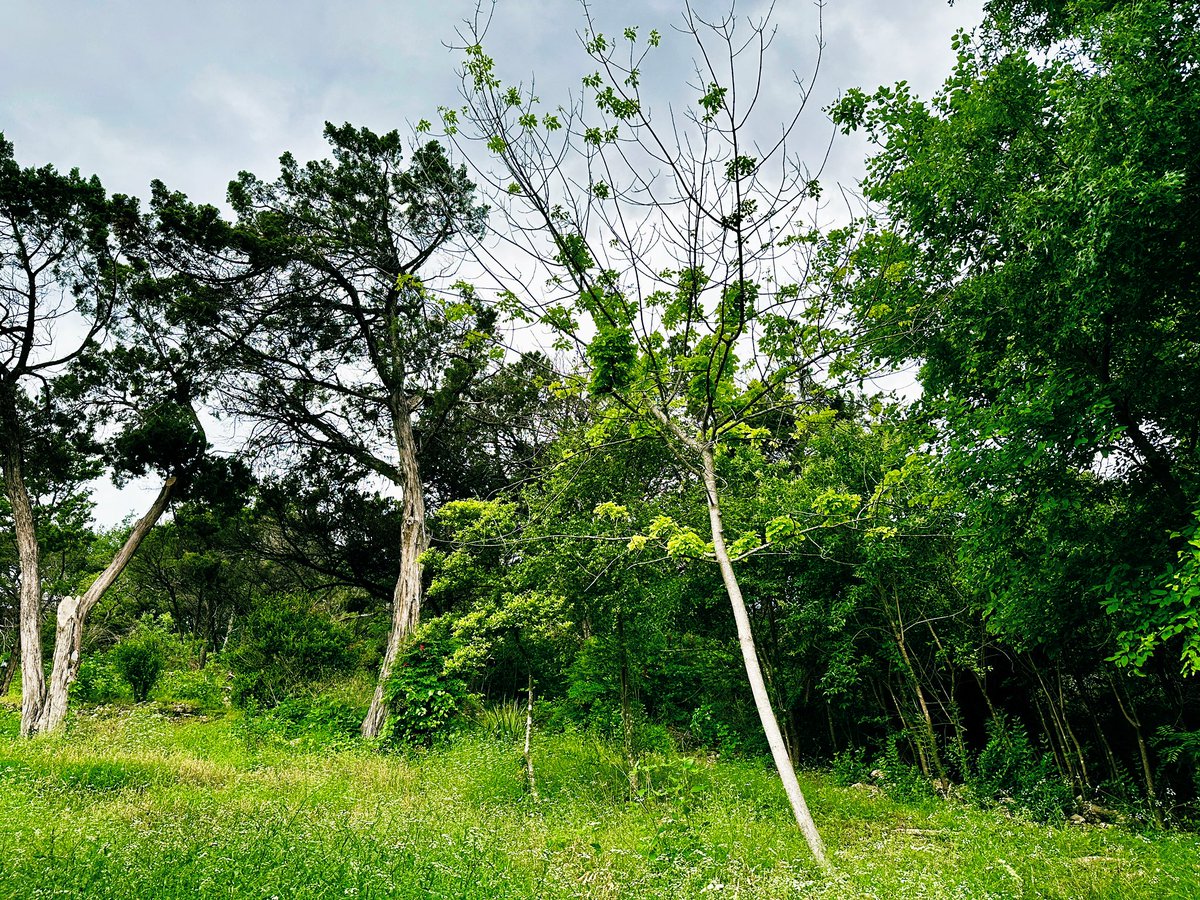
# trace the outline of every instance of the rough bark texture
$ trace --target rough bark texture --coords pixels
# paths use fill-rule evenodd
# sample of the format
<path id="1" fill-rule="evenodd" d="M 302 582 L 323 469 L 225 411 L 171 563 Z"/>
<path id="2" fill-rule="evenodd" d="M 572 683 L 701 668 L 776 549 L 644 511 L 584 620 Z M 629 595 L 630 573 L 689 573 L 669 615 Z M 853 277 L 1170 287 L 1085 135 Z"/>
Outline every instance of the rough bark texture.
<path id="1" fill-rule="evenodd" d="M 395 428 L 403 495 L 403 515 L 400 570 L 394 590 L 391 626 L 376 688 L 361 730 L 363 737 L 374 738 L 379 736 L 387 716 L 386 686 L 405 640 L 419 622 L 422 591 L 423 566 L 420 559 L 428 546 L 428 536 L 425 524 L 424 488 L 420 475 L 415 441 L 407 408 L 395 415 Z"/>
<path id="2" fill-rule="evenodd" d="M 135 525 L 127 539 L 109 564 L 81 596 L 64 598 L 58 603 L 53 662 L 49 682 L 35 728 L 37 732 L 55 731 L 64 721 L 68 705 L 70 686 L 77 678 L 81 661 L 81 647 L 83 630 L 87 616 L 126 567 L 143 540 L 167 509 L 176 481 L 175 476 L 167 478 L 150 508 Z"/>
<path id="3" fill-rule="evenodd" d="M 823 842 L 817 830 L 799 785 L 771 704 L 760 664 L 747 610 L 723 537 L 723 528 L 718 496 L 713 451 L 706 446 L 701 453 L 714 551 L 733 610 L 741 650 L 748 678 L 757 709 L 777 770 L 784 787 L 797 822 L 817 862 L 823 866 L 828 866 Z"/>
<path id="4" fill-rule="evenodd" d="M 41 626 L 40 556 L 32 505 L 24 480 L 19 446 L 16 434 L 17 425 L 14 414 L 5 422 L 4 473 L 5 490 L 12 512 L 19 562 L 19 638 L 21 650 L 22 684 L 22 710 L 20 732 L 23 737 L 35 733 L 45 695 L 45 674 L 42 661 Z"/>

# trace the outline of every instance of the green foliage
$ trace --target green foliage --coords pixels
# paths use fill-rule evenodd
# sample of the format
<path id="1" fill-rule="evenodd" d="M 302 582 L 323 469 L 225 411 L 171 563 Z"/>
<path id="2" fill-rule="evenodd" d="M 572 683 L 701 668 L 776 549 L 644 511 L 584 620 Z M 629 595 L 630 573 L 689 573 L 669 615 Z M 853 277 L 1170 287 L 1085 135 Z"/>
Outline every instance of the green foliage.
<path id="1" fill-rule="evenodd" d="M 1168 566 L 1156 583 L 1148 587 L 1128 587 L 1107 599 L 1106 608 L 1132 625 L 1118 635 L 1117 641 L 1120 648 L 1113 658 L 1118 664 L 1140 668 L 1146 665 L 1157 649 L 1166 642 L 1178 647 L 1184 672 L 1192 674 L 1200 673 L 1200 523 L 1181 533 L 1172 534 L 1172 541 L 1187 544 L 1177 552 L 1175 563 Z"/>
<path id="2" fill-rule="evenodd" d="M 234 633 L 224 659 L 233 675 L 232 701 L 241 707 L 252 703 L 264 706 L 274 706 L 306 685 L 334 674 L 350 671 L 358 661 L 351 647 L 353 638 L 349 631 L 326 613 L 316 609 L 302 596 L 279 595 L 264 598 L 246 617 Z"/>
<path id="3" fill-rule="evenodd" d="M 1013 721 L 993 720 L 988 723 L 988 743 L 977 760 L 976 771 L 969 784 L 981 800 L 1014 805 L 1043 821 L 1057 821 L 1075 804 L 1072 787 L 1061 778 L 1052 760 L 1033 746 L 1023 726 Z"/>
<path id="4" fill-rule="evenodd" d="M 163 670 L 171 660 L 172 652 L 178 648 L 178 644 L 170 630 L 171 622 L 169 618 L 159 621 L 144 616 L 137 624 L 131 633 L 122 639 L 110 652 L 113 667 L 131 688 L 135 702 L 145 702 L 149 696 Z"/>
<path id="5" fill-rule="evenodd" d="M 429 746 L 437 739 L 446 737 L 451 729 L 462 722 L 473 700 L 464 681 L 455 675 L 446 673 L 446 659 L 452 652 L 452 642 L 445 621 L 435 620 L 416 629 L 397 661 L 391 677 L 384 688 L 389 714 L 382 730 L 387 739 L 400 745 Z"/>
<path id="6" fill-rule="evenodd" d="M 157 681 L 152 695 L 161 708 L 171 714 L 180 709 L 190 713 L 212 714 L 224 712 L 228 690 L 227 671 L 217 664 L 210 664 L 205 669 L 181 668 L 164 671 Z"/>
<path id="7" fill-rule="evenodd" d="M 847 787 L 856 784 L 870 784 L 872 767 L 868 761 L 865 748 L 852 748 L 840 752 L 834 755 L 831 765 L 831 776 L 836 784 Z"/>
<path id="8" fill-rule="evenodd" d="M 24 898 L 50 894 L 168 900 L 218 894 L 223 897 L 418 898 L 438 894 L 472 900 L 567 900 L 585 886 L 590 896 L 663 900 L 740 891 L 745 896 L 829 900 L 851 897 L 1120 897 L 1124 900 L 1155 900 L 1188 890 L 1200 858 L 1200 845 L 1192 834 L 1036 825 L 1026 819 L 928 799 L 911 803 L 835 785 L 805 772 L 800 775 L 841 863 L 835 875 L 822 876 L 805 861 L 804 845 L 774 783 L 758 760 L 706 760 L 667 754 L 646 760 L 641 800 L 631 802 L 620 750 L 585 735 L 546 735 L 538 757 L 542 800 L 535 806 L 523 792 L 520 764 L 511 747 L 465 738 L 421 754 L 366 754 L 361 748 L 264 742 L 252 753 L 237 732 L 237 720 L 169 722 L 145 709 L 114 717 L 78 717 L 68 738 L 19 743 L 10 707 L 0 706 L 0 813 L 4 820 L 2 868 L 6 893 Z M 79 829 L 46 829 L 49 821 Z M 130 809 L 143 827 L 131 827 Z"/>
<path id="9" fill-rule="evenodd" d="M 913 802 L 932 797 L 934 793 L 934 788 L 930 781 L 912 761 L 911 754 L 902 749 L 902 745 L 912 745 L 912 738 L 906 734 L 890 734 L 887 739 L 885 749 L 878 762 L 878 768 L 883 774 L 882 786 L 891 795 L 903 801 Z"/>
<path id="10" fill-rule="evenodd" d="M 480 730 L 484 733 L 506 742 L 513 743 L 522 739 L 525 731 L 527 715 L 527 707 L 516 701 L 506 701 L 498 704 L 488 704 L 481 706 L 475 720 Z"/>
<path id="11" fill-rule="evenodd" d="M 1193 2 L 1065 3 L 995 0 L 980 31 L 955 38 L 956 69 L 931 101 L 920 101 L 904 83 L 874 92 L 850 91 L 832 112 L 845 129 L 863 129 L 876 145 L 865 188 L 869 198 L 886 206 L 886 223 L 870 221 L 871 236 L 856 249 L 843 292 L 859 324 L 880 337 L 873 354 L 896 365 L 920 364 L 925 416 L 941 423 L 938 445 L 968 504 L 965 555 L 990 593 L 989 625 L 1017 645 L 1063 646 L 1103 604 L 1124 633 L 1117 660 L 1136 666 L 1165 644 L 1189 666 L 1194 619 L 1188 589 L 1171 583 L 1180 543 L 1169 535 L 1187 530 L 1200 483 L 1193 433 L 1200 416 L 1197 221 L 1194 216 L 1200 172 L 1192 147 L 1200 136 L 1200 88 L 1191 74 L 1200 50 L 1200 9 Z M 1072 608 L 1061 601 L 1067 596 L 1084 598 Z"/>
<path id="12" fill-rule="evenodd" d="M 71 697 L 85 704 L 96 705 L 130 700 L 132 696 L 129 683 L 115 666 L 113 658 L 108 654 L 94 654 L 86 654 L 81 662 L 77 677 L 71 688 Z"/>
<path id="13" fill-rule="evenodd" d="M 688 723 L 688 731 L 700 746 L 711 748 L 725 754 L 735 754 L 743 742 L 741 735 L 720 717 L 720 711 L 712 704 L 707 702 L 698 706 L 693 712 Z"/>
<path id="14" fill-rule="evenodd" d="M 285 734 L 289 739 L 302 738 L 311 744 L 324 745 L 331 743 L 352 741 L 358 738 L 362 721 L 366 711 L 366 705 L 335 693 L 321 693 L 314 697 L 287 697 L 269 712 L 272 717 L 286 724 Z"/>

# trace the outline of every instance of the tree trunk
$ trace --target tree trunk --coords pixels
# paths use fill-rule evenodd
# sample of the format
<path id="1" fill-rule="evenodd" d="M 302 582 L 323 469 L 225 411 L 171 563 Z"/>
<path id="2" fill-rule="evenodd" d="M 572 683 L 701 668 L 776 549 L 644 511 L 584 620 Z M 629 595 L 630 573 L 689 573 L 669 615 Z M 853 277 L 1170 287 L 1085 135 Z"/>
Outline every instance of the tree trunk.
<path id="1" fill-rule="evenodd" d="M 15 672 L 18 666 L 20 657 L 20 646 L 19 633 L 18 631 L 17 641 L 10 650 L 5 661 L 3 670 L 0 674 L 0 698 L 6 696 L 10 689 L 14 678 Z"/>
<path id="2" fill-rule="evenodd" d="M 527 710 L 523 751 L 530 794 L 535 801 L 539 799 L 534 770 L 531 745 L 533 726 L 534 685 L 532 671 L 528 674 L 527 691 Z"/>
<path id="3" fill-rule="evenodd" d="M 376 688 L 368 711 L 360 729 L 364 738 L 379 737 L 387 716 L 386 686 L 407 637 L 419 622 L 422 593 L 423 566 L 420 558 L 428 547 L 428 537 L 425 525 L 424 491 L 419 469 L 416 445 L 407 404 L 403 402 L 393 413 L 395 435 L 399 459 L 398 467 L 402 477 L 403 505 L 400 570 L 394 590 L 392 606 L 392 622 Z"/>
<path id="4" fill-rule="evenodd" d="M 1147 795 L 1156 825 L 1160 828 L 1165 827 L 1156 792 L 1150 760 L 1140 721 L 1132 697 L 1127 693 L 1128 706 L 1122 700 L 1118 682 L 1110 676 L 1110 681 L 1120 712 L 1135 732 Z"/>
<path id="5" fill-rule="evenodd" d="M 931 621 L 926 623 L 934 643 L 945 662 L 950 687 L 945 691 L 946 703 L 942 708 L 950 719 L 955 735 L 955 741 L 960 778 L 965 778 L 968 773 L 968 754 L 966 740 L 966 730 L 962 717 L 962 707 L 959 700 L 960 690 L 959 670 L 952 656 L 947 653 Z"/>
<path id="6" fill-rule="evenodd" d="M 1064 729 L 1076 753 L 1079 764 L 1083 782 L 1082 786 L 1085 790 L 1092 788 L 1092 782 L 1087 767 L 1086 757 L 1081 744 L 1076 735 L 1071 725 L 1062 684 L 1061 669 L 1056 665 L 1055 677 L 1056 681 L 1059 705 Z"/>
<path id="7" fill-rule="evenodd" d="M 933 779 L 933 774 L 926 752 L 924 742 L 918 737 L 917 730 L 910 723 L 904 711 L 904 707 L 894 689 L 889 678 L 886 685 L 895 710 L 900 720 L 904 734 L 908 737 L 910 743 L 913 748 L 921 774 L 927 779 Z"/>
<path id="8" fill-rule="evenodd" d="M 151 507 L 135 525 L 125 542 L 109 564 L 81 596 L 63 598 L 58 604 L 53 663 L 48 689 L 35 728 L 37 732 L 55 731 L 64 721 L 68 706 L 70 685 L 76 680 L 81 662 L 81 647 L 83 630 L 88 614 L 123 571 L 143 540 L 167 509 L 176 480 L 175 476 L 169 476 L 166 480 Z"/>
<path id="9" fill-rule="evenodd" d="M 906 644 L 903 621 L 901 616 L 899 599 L 893 588 L 893 597 L 898 618 L 891 621 L 894 639 L 910 681 L 924 725 L 924 736 L 922 742 L 927 745 L 926 751 L 932 764 L 933 772 L 942 783 L 943 787 L 948 786 L 948 778 L 938 747 L 937 737 L 932 717 L 926 697 Z M 927 778 L 931 774 L 927 771 Z"/>
<path id="10" fill-rule="evenodd" d="M 3 460 L 5 491 L 11 508 L 19 562 L 19 645 L 21 649 L 22 684 L 22 707 L 20 734 L 27 737 L 35 733 L 45 696 L 45 673 L 42 657 L 41 628 L 41 586 L 40 555 L 32 504 L 24 481 L 19 438 L 19 423 L 15 410 L 6 405 L 3 426 L 4 451 Z"/>
<path id="11" fill-rule="evenodd" d="M 1057 740 L 1062 752 L 1062 757 L 1067 775 L 1081 791 L 1086 789 L 1085 780 L 1082 773 L 1076 767 L 1072 752 L 1072 746 L 1053 696 L 1049 690 L 1031 653 L 1026 652 L 1026 657 L 1030 669 L 1037 679 L 1041 694 L 1045 699 L 1050 718 L 1050 722 L 1056 730 Z"/>
<path id="12" fill-rule="evenodd" d="M 828 866 L 825 849 L 795 775 L 765 684 L 745 603 L 723 537 L 723 529 L 712 448 L 705 446 L 700 449 L 714 551 L 733 611 L 741 650 L 749 683 L 773 759 L 797 822 L 817 862 L 824 867 Z"/>

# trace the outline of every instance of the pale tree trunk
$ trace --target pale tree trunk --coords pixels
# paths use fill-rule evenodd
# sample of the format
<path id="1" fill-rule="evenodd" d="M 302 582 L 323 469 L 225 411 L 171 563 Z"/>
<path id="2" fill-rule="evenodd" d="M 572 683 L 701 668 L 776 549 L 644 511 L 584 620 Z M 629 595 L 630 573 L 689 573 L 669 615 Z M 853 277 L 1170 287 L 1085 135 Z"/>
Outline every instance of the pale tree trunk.
<path id="1" fill-rule="evenodd" d="M 803 795 L 771 704 L 761 668 L 746 606 L 724 540 L 712 447 L 704 446 L 700 448 L 714 551 L 733 610 L 739 642 L 748 679 L 763 728 L 778 772 L 797 822 L 815 858 L 820 865 L 828 867 L 824 845 L 810 813 Z"/>
<path id="2" fill-rule="evenodd" d="M 400 570 L 394 590 L 392 606 L 392 620 L 378 680 L 370 706 L 361 727 L 363 738 L 375 738 L 379 736 L 388 713 L 385 692 L 387 683 L 406 639 L 419 622 L 422 591 L 423 566 L 420 558 L 429 545 L 425 523 L 425 505 L 414 437 L 406 404 L 393 414 L 403 493 L 403 521 L 402 525 Z"/>
<path id="3" fill-rule="evenodd" d="M 5 427 L 4 468 L 5 493 L 11 507 L 19 561 L 19 643 L 21 650 L 22 688 L 22 707 L 20 734 L 25 737 L 35 733 L 45 696 L 45 673 L 42 660 L 40 556 L 32 505 L 24 480 L 19 446 L 16 433 L 17 423 L 15 414 L 6 417 Z"/>
<path id="4" fill-rule="evenodd" d="M 81 661 L 81 647 L 83 630 L 87 616 L 126 567 L 141 543 L 167 509 L 176 481 L 175 476 L 169 476 L 151 506 L 136 524 L 122 546 L 109 564 L 81 596 L 63 598 L 58 605 L 53 661 L 48 689 L 34 730 L 42 733 L 54 731 L 62 725 L 67 712 L 70 686 L 77 678 Z"/>
<path id="5" fill-rule="evenodd" d="M 527 692 L 527 704 L 524 743 L 523 750 L 529 788 L 532 798 L 537 801 L 539 796 L 536 784 L 532 753 L 532 748 L 534 685 L 532 671 L 528 673 Z"/>

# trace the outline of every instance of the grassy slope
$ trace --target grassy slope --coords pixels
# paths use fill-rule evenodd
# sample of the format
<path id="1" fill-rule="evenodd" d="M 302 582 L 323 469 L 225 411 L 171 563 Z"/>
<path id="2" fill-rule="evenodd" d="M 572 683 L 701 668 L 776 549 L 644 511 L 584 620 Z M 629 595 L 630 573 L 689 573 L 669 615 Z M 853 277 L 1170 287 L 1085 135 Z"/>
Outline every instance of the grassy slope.
<path id="1" fill-rule="evenodd" d="M 1135 834 L 1119 829 L 1049 827 L 945 802 L 898 803 L 810 776 L 802 780 L 837 865 L 834 874 L 822 877 L 811 865 L 771 774 L 755 762 L 723 761 L 702 767 L 655 798 L 630 804 L 621 794 L 622 778 L 606 749 L 582 737 L 544 739 L 539 752 L 542 802 L 525 797 L 517 750 L 494 742 L 465 740 L 447 749 L 405 757 L 373 754 L 360 749 L 310 751 L 274 740 L 259 741 L 234 719 L 174 724 L 146 710 L 75 720 L 66 736 L 18 742 L 14 709 L 0 706 L 0 897 L 225 897 L 682 898 L 705 897 L 780 898 L 1062 897 L 1189 898 L 1200 896 L 1200 838 L 1182 833 Z"/>

